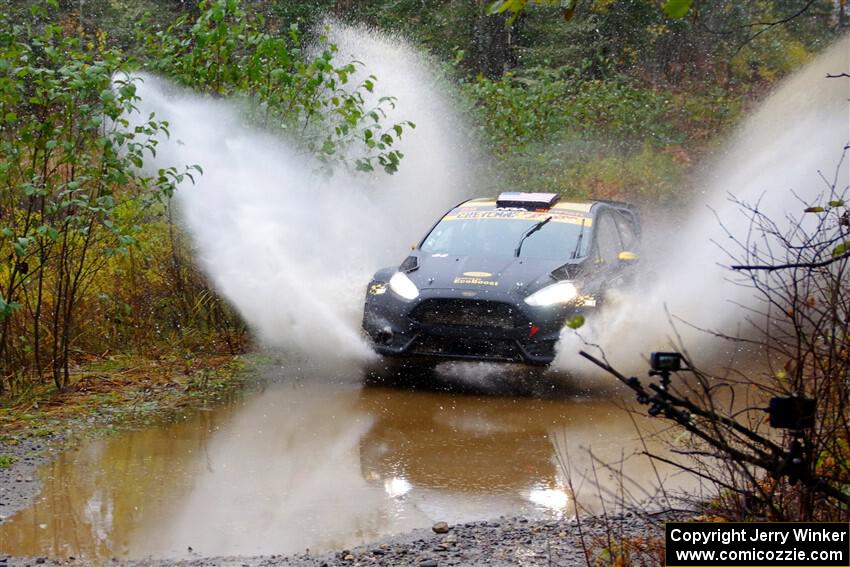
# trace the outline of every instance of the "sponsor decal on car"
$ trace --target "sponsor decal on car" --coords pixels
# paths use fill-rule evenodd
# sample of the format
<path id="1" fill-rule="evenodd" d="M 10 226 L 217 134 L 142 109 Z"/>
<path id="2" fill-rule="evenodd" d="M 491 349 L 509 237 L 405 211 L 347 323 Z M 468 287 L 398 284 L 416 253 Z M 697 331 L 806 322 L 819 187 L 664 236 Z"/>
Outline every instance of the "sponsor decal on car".
<path id="1" fill-rule="evenodd" d="M 498 286 L 498 282 L 488 280 L 485 278 L 490 278 L 493 274 L 489 272 L 474 271 L 463 272 L 462 276 L 457 277 L 453 280 L 455 284 L 464 285 L 473 285 Z"/>
<path id="2" fill-rule="evenodd" d="M 495 287 L 500 284 L 496 281 L 489 280 L 479 277 L 471 277 L 465 275 L 454 278 L 454 284 L 463 285 L 476 285 L 491 286 Z"/>
<path id="3" fill-rule="evenodd" d="M 442 220 L 447 221 L 470 220 L 522 220 L 538 222 L 551 216 L 551 222 L 584 225 L 588 227 L 592 225 L 592 219 L 577 212 L 566 210 L 533 211 L 513 209 L 495 209 L 489 208 L 460 207 L 449 212 Z"/>
<path id="4" fill-rule="evenodd" d="M 561 202 L 556 204 L 551 208 L 556 209 L 565 209 L 574 211 L 589 212 L 593 204 L 591 203 L 581 203 Z"/>
<path id="5" fill-rule="evenodd" d="M 383 283 L 374 283 L 369 288 L 369 295 L 381 295 L 387 292 L 387 284 Z"/>

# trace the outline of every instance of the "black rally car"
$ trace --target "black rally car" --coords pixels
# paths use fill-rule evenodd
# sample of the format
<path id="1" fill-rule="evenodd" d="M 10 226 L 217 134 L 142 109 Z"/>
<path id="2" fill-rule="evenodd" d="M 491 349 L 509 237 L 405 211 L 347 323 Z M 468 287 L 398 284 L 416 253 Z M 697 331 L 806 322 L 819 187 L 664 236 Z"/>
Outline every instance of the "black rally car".
<path id="1" fill-rule="evenodd" d="M 442 218 L 399 266 L 379 270 L 368 285 L 362 325 L 378 355 L 421 363 L 455 359 L 504 361 L 546 366 L 554 360 L 556 343 L 565 324 L 579 314 L 589 316 L 600 307 L 606 290 L 623 284 L 632 277 L 639 244 L 640 226 L 637 211 L 630 205 L 606 201 L 560 202 L 556 193 L 503 193 L 496 199 L 479 198 L 460 203 Z"/>

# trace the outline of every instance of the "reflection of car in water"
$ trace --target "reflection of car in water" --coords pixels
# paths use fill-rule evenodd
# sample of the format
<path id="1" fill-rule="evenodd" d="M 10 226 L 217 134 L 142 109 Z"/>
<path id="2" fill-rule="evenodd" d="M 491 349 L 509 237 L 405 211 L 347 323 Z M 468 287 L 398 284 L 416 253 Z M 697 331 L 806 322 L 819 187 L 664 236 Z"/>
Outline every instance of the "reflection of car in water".
<path id="1" fill-rule="evenodd" d="M 361 390 L 356 409 L 373 421 L 359 441 L 360 474 L 369 484 L 381 486 L 389 497 L 405 496 L 406 501 L 427 512 L 438 512 L 442 520 L 450 516 L 465 520 L 493 518 L 501 514 L 532 515 L 549 510 L 569 514 L 567 479 L 571 476 L 579 489 L 582 507 L 598 511 L 600 494 L 617 495 L 621 476 L 593 473 L 593 467 L 605 463 L 623 463 L 622 459 L 643 445 L 628 414 L 618 403 L 606 398 L 559 399 L 545 400 L 530 398 L 458 396 L 368 386 Z M 649 488 L 653 464 L 647 459 L 629 457 L 625 462 L 629 477 Z M 654 422 L 639 417 L 640 430 L 646 432 L 650 450 L 663 451 L 662 440 L 652 435 Z M 667 475 L 673 467 L 661 469 L 669 488 L 680 485 Z"/>
<path id="2" fill-rule="evenodd" d="M 508 361 L 544 365 L 553 361 L 555 344 L 566 321 L 599 308 L 608 289 L 621 285 L 632 276 L 640 234 L 639 218 L 633 206 L 607 201 L 559 202 L 557 194 L 531 193 L 502 193 L 498 199 L 472 199 L 452 208 L 434 227 L 399 266 L 382 269 L 375 274 L 367 289 L 363 324 L 376 352 L 387 358 L 420 362 L 436 362 L 449 359 Z"/>
<path id="3" fill-rule="evenodd" d="M 530 399 L 518 403 L 510 398 L 491 398 L 465 397 L 450 405 L 444 395 L 430 393 L 402 394 L 394 391 L 390 406 L 381 389 L 366 388 L 361 394 L 360 407 L 376 420 L 360 442 L 360 461 L 362 478 L 372 481 L 391 481 L 398 478 L 418 488 L 471 492 L 504 491 L 523 491 L 538 485 L 555 484 L 558 476 L 550 430 L 564 429 L 574 419 L 561 403 Z M 585 408 L 580 405 L 572 413 L 585 415 Z M 594 407 L 599 415 L 606 415 L 594 404 L 586 404 Z"/>

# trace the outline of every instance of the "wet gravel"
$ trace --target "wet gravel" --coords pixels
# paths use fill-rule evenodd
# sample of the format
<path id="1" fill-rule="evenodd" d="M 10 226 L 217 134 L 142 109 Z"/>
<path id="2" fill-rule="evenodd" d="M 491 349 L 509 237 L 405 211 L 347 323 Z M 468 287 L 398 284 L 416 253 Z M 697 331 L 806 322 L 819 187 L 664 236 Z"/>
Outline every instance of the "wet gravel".
<path id="1" fill-rule="evenodd" d="M 576 521 L 531 521 L 521 518 L 512 518 L 450 526 L 448 532 L 440 535 L 429 530 L 422 530 L 374 544 L 336 553 L 313 557 L 307 555 L 257 558 L 241 563 L 234 562 L 232 558 L 221 558 L 221 565 L 322 567 L 353 565 L 436 567 L 470 565 L 506 566 L 511 565 L 534 566 L 565 565 L 587 565 Z M 624 516 L 607 523 L 600 518 L 588 518 L 581 524 L 586 544 L 590 547 L 594 539 L 604 540 L 608 525 L 624 537 L 645 537 L 654 531 L 661 535 L 662 525 L 634 516 Z M 185 562 L 180 564 L 189 567 L 209 564 L 202 560 Z"/>
<path id="2" fill-rule="evenodd" d="M 387 538 L 372 544 L 320 555 L 303 554 L 282 556 L 196 558 L 177 561 L 165 560 L 110 561 L 109 565 L 164 567 L 238 566 L 259 567 L 287 566 L 298 567 L 408 566 L 417 567 L 443 567 L 467 565 L 510 566 L 593 565 L 593 557 L 586 561 L 578 526 L 575 520 L 543 521 L 520 518 L 501 518 L 497 521 L 484 521 L 449 526 L 447 533 L 436 533 L 429 529 L 418 530 L 404 535 Z M 663 535 L 663 524 L 658 520 L 627 513 L 606 521 L 598 517 L 584 518 L 581 528 L 585 544 L 600 552 L 610 531 L 615 542 L 625 538 L 644 538 Z M 42 558 L 4 558 L 0 555 L 0 566 L 65 565 L 86 565 L 90 563 L 68 558 L 63 560 Z"/>
<path id="3" fill-rule="evenodd" d="M 11 457 L 13 461 L 11 466 L 0 469 L 0 525 L 16 512 L 29 506 L 41 490 L 41 484 L 37 474 L 37 469 L 42 465 L 52 460 L 57 453 L 53 446 L 58 440 L 52 437 L 43 439 L 23 438 L 17 440 L 16 444 L 0 443 L 0 455 Z"/>

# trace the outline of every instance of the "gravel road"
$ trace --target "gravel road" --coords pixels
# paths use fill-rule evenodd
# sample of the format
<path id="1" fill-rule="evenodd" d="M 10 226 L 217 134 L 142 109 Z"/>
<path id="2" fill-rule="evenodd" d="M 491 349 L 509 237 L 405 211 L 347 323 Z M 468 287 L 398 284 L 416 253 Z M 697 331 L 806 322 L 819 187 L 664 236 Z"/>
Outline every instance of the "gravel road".
<path id="1" fill-rule="evenodd" d="M 552 566 L 586 565 L 579 527 L 575 520 L 539 521 L 520 518 L 501 518 L 496 521 L 484 521 L 451 526 L 445 534 L 423 529 L 356 548 L 318 555 L 298 555 L 282 556 L 194 558 L 178 561 L 161 560 L 111 561 L 110 565 L 165 567 L 237 566 L 266 567 L 324 567 L 387 566 L 442 567 L 478 565 L 497 566 Z M 593 546 L 597 555 L 606 545 L 608 529 L 612 530 L 614 542 L 630 537 L 644 542 L 650 536 L 663 536 L 663 526 L 660 522 L 628 513 L 606 522 L 600 517 L 587 517 L 582 522 L 581 529 L 587 546 Z M 17 567 L 33 565 L 89 565 L 89 563 L 74 559 L 0 557 L 0 566 Z"/>

